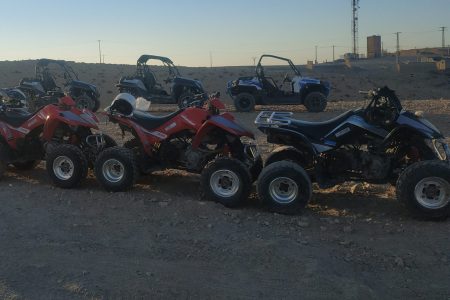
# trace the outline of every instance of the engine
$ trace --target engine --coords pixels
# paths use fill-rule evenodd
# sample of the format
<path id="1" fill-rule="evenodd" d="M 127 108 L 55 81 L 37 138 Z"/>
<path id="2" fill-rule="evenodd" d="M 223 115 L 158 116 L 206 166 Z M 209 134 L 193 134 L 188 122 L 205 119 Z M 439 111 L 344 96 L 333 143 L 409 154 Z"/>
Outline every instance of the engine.
<path id="1" fill-rule="evenodd" d="M 332 152 L 321 156 L 322 160 L 322 165 L 328 174 L 333 175 L 347 175 L 354 178 L 356 176 L 366 180 L 378 180 L 385 179 L 389 174 L 391 166 L 391 159 L 386 156 L 371 152 L 366 150 L 342 148 Z"/>

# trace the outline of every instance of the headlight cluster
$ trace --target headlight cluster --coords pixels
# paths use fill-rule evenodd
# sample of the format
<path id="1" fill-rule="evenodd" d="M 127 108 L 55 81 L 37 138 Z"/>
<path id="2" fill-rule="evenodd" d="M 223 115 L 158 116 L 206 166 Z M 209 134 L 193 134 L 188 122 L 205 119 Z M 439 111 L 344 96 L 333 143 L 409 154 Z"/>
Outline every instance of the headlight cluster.
<path id="1" fill-rule="evenodd" d="M 435 151 L 439 158 L 439 159 L 444 160 L 448 160 L 450 157 L 450 151 L 449 147 L 445 141 L 446 140 L 440 139 L 434 139 L 433 141 L 432 139 L 432 144 Z"/>

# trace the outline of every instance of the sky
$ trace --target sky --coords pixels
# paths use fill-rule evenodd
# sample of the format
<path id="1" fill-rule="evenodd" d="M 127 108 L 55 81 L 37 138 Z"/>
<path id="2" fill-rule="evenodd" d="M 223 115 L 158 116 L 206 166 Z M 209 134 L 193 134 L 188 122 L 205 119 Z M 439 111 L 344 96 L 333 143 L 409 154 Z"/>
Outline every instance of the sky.
<path id="1" fill-rule="evenodd" d="M 267 53 L 288 57 L 299 65 L 315 58 L 315 46 L 318 46 L 318 61 L 332 60 L 332 45 L 335 45 L 336 57 L 351 50 L 351 0 L 229 0 L 225 1 L 203 0 L 173 0 L 169 1 L 143 0 L 118 1 L 114 0 L 22 0 L 18 1 L 0 0 L 1 21 L 0 26 L 0 60 L 16 60 L 46 58 L 62 59 L 80 62 L 99 62 L 99 39 L 105 63 L 134 64 L 141 54 L 156 54 L 170 57 L 177 65 L 191 66 L 212 66 L 252 65 L 254 57 Z M 359 21 L 359 44 L 361 53 L 366 53 L 366 37 L 375 34 L 381 34 L 384 48 L 394 52 L 396 40 L 393 32 L 400 32 L 400 45 L 402 49 L 407 49 L 441 45 L 441 26 L 450 26 L 450 0 L 360 0 Z M 446 44 L 450 44 L 450 28 L 446 32 Z"/>

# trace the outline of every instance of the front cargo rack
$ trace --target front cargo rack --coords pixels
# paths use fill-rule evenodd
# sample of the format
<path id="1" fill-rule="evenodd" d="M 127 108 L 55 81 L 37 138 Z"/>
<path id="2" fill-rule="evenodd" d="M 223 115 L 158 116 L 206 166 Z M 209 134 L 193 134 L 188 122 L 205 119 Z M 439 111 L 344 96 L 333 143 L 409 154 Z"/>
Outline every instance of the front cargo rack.
<path id="1" fill-rule="evenodd" d="M 293 114 L 293 112 L 283 112 L 265 111 L 260 112 L 255 120 L 255 124 L 258 126 L 272 127 L 281 126 L 286 126 L 291 124 L 291 118 Z"/>

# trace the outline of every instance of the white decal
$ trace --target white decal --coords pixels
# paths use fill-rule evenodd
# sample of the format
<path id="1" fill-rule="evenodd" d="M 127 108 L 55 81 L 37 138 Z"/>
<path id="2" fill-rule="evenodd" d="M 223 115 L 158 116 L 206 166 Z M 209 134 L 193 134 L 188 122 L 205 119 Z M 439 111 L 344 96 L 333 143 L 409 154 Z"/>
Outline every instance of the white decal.
<path id="1" fill-rule="evenodd" d="M 165 128 L 163 129 L 166 131 L 168 131 L 176 126 L 176 122 L 174 122 Z"/>
<path id="2" fill-rule="evenodd" d="M 336 133 L 335 136 L 338 137 L 342 136 L 349 132 L 350 132 L 350 128 L 348 127 Z"/>
<path id="3" fill-rule="evenodd" d="M 151 134 L 162 139 L 168 138 L 167 137 L 167 135 L 158 131 L 151 131 L 153 132 L 148 132 Z"/>
<path id="4" fill-rule="evenodd" d="M 190 120 L 184 115 L 181 115 L 181 119 L 182 117 L 186 122 L 192 126 L 195 126 L 195 123 L 194 123 Z"/>

